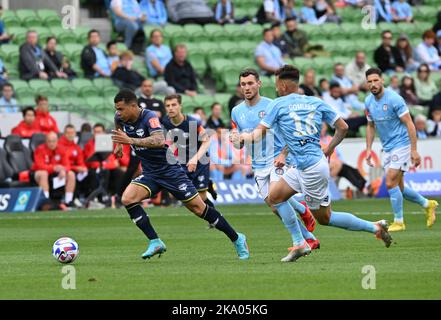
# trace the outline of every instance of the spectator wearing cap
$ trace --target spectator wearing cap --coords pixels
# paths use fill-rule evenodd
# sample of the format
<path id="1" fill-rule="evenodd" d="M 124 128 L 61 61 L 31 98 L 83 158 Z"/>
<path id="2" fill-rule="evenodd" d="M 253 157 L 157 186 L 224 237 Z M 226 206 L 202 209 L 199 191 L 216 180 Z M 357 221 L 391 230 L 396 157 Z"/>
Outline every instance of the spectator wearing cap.
<path id="1" fill-rule="evenodd" d="M 353 109 L 362 110 L 364 109 L 364 103 L 358 100 L 358 92 L 360 91 L 359 86 L 353 83 L 349 78 L 345 76 L 345 69 L 343 64 L 337 63 L 334 67 L 334 74 L 331 81 L 339 83 L 341 88 L 344 101 L 350 104 Z"/>
<path id="2" fill-rule="evenodd" d="M 434 45 L 435 41 L 436 35 L 432 30 L 426 30 L 422 35 L 423 41 L 415 48 L 417 58 L 420 63 L 424 63 L 429 65 L 430 69 L 433 71 L 440 71 L 441 67 L 441 58 L 438 54 L 438 52 Z"/>
<path id="3" fill-rule="evenodd" d="M 441 137 L 441 106 L 435 108 L 431 111 L 430 118 L 432 119 L 427 120 L 427 130 L 430 136 L 435 137 Z"/>
<path id="4" fill-rule="evenodd" d="M 285 42 L 288 55 L 292 58 L 297 57 L 311 57 L 310 53 L 306 52 L 308 45 L 308 38 L 306 33 L 298 28 L 297 22 L 296 18 L 287 18 L 285 21 L 286 30 L 282 36 L 282 38 Z"/>
<path id="5" fill-rule="evenodd" d="M 187 51 L 186 46 L 182 44 L 178 44 L 175 48 L 174 52 L 174 56 L 172 60 L 166 65 L 164 73 L 165 79 L 168 85 L 172 86 L 176 91 L 178 93 L 183 93 L 189 96 L 197 96 L 197 77 L 195 72 L 191 64 L 187 59 Z"/>
<path id="6" fill-rule="evenodd" d="M 396 47 L 392 45 L 393 37 L 391 31 L 387 30 L 382 32 L 382 44 L 375 50 L 374 55 L 374 60 L 378 67 L 385 73 L 390 75 L 395 72 L 403 72 L 405 67 L 404 61 L 402 59 L 400 53 Z"/>
<path id="7" fill-rule="evenodd" d="M 146 48 L 145 55 L 146 62 L 149 73 L 151 77 L 156 78 L 163 75 L 166 67 L 169 62 L 173 59 L 173 55 L 171 50 L 168 46 L 163 44 L 163 35 L 160 29 L 153 29 L 150 34 L 150 45 Z"/>
<path id="8" fill-rule="evenodd" d="M 413 22 L 413 14 L 411 6 L 408 4 L 406 0 L 397 0 L 393 2 L 392 7 L 392 13 L 394 18 L 394 22 Z"/>
<path id="9" fill-rule="evenodd" d="M 13 89 L 13 86 L 9 83 L 7 83 L 3 85 L 2 92 L 2 96 L 0 99 L 0 113 L 2 112 L 7 113 L 11 113 L 18 112 L 19 110 L 16 99 L 12 97 L 14 93 Z"/>
<path id="10" fill-rule="evenodd" d="M 427 139 L 429 135 L 429 134 L 427 131 L 427 118 L 426 116 L 422 114 L 417 114 L 419 115 L 416 115 L 414 120 L 417 138 L 420 139 Z"/>
<path id="11" fill-rule="evenodd" d="M 114 16 L 114 21 L 115 29 L 119 32 L 124 32 L 124 43 L 127 48 L 131 48 L 133 40 L 138 30 L 141 30 L 143 25 L 146 20 L 146 16 L 142 12 L 138 1 L 134 0 L 111 0 L 110 7 Z"/>
<path id="12" fill-rule="evenodd" d="M 371 66 L 366 63 L 366 54 L 362 51 L 358 51 L 356 54 L 354 59 L 348 63 L 345 67 L 344 73 L 347 78 L 356 86 L 358 86 L 359 90 L 366 91 L 368 90 L 366 82 L 365 73 Z"/>
<path id="13" fill-rule="evenodd" d="M 426 106 L 430 105 L 431 100 L 432 101 L 433 97 L 438 91 L 435 83 L 430 77 L 430 67 L 426 64 L 421 64 L 417 70 L 417 76 L 415 79 L 415 83 L 416 93 L 419 99 L 419 104 Z"/>
<path id="14" fill-rule="evenodd" d="M 49 132 L 53 132 L 58 133 L 59 131 L 56 120 L 50 115 L 49 110 L 48 98 L 44 96 L 40 95 L 35 98 L 36 104 L 36 121 L 39 128 L 42 133 L 48 134 Z"/>
<path id="15" fill-rule="evenodd" d="M 99 31 L 93 29 L 88 32 L 88 45 L 84 47 L 81 56 L 81 66 L 84 72 L 84 76 L 91 79 L 98 77 L 111 77 L 111 69 L 107 57 L 105 53 L 102 49 L 98 47 L 101 40 Z"/>
<path id="16" fill-rule="evenodd" d="M 255 51 L 255 55 L 256 61 L 259 67 L 264 74 L 269 75 L 274 74 L 276 70 L 284 65 L 285 63 L 282 57 L 282 52 L 278 47 L 273 44 L 274 39 L 274 35 L 271 29 L 267 28 L 263 30 L 263 40 L 257 47 Z"/>
<path id="17" fill-rule="evenodd" d="M 36 117 L 35 115 L 35 111 L 33 107 L 26 107 L 26 108 L 22 110 L 23 118 L 23 119 L 17 126 L 12 129 L 11 133 L 19 136 L 23 138 L 29 138 L 35 133 L 40 133 L 41 131 L 40 129 L 37 121 L 35 121 Z"/>
<path id="18" fill-rule="evenodd" d="M 413 51 L 414 51 L 411 45 L 407 36 L 403 34 L 401 34 L 397 40 L 396 44 L 396 48 L 397 48 L 404 63 L 405 70 L 407 73 L 411 73 L 415 71 L 418 67 L 419 63 L 414 60 Z"/>
<path id="19" fill-rule="evenodd" d="M 141 12 L 147 17 L 145 23 L 150 25 L 165 26 L 168 18 L 167 11 L 164 4 L 163 0 L 141 0 L 140 5 Z"/>

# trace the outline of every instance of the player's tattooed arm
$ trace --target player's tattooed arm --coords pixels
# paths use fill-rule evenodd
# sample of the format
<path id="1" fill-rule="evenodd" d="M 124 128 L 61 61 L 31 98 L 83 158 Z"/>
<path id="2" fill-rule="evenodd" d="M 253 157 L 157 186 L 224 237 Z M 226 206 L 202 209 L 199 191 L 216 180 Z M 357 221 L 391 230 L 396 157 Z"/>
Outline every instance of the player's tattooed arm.
<path id="1" fill-rule="evenodd" d="M 131 140 L 131 144 L 135 146 L 141 147 L 152 148 L 160 148 L 164 147 L 165 143 L 165 139 L 164 134 L 162 131 L 156 131 L 151 134 L 151 136 L 144 138 L 130 138 Z"/>
<path id="2" fill-rule="evenodd" d="M 338 118 L 335 122 L 334 127 L 335 125 L 335 133 L 330 143 L 329 144 L 323 151 L 326 157 L 330 157 L 334 151 L 337 146 L 339 145 L 346 135 L 348 130 L 348 126 L 346 122 L 341 118 Z"/>

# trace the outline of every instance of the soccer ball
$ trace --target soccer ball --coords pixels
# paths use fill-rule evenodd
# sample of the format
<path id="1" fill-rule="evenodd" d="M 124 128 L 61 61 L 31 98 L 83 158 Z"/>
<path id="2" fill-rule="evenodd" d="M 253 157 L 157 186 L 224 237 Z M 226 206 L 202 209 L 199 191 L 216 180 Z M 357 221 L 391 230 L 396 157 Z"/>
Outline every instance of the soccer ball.
<path id="1" fill-rule="evenodd" d="M 79 254 L 79 247 L 76 241 L 68 237 L 62 237 L 53 243 L 52 254 L 55 259 L 61 263 L 65 264 L 73 262 Z"/>

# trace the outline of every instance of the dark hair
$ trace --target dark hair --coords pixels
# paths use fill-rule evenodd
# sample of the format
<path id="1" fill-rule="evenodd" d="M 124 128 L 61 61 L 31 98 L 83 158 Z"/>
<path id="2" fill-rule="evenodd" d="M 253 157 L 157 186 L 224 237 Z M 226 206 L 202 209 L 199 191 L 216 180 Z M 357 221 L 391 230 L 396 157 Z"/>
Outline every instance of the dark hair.
<path id="1" fill-rule="evenodd" d="M 68 129 L 75 129 L 75 126 L 72 124 L 68 124 L 64 127 L 64 131 Z"/>
<path id="2" fill-rule="evenodd" d="M 23 109 L 22 112 L 24 118 L 26 114 L 26 113 L 30 111 L 32 111 L 34 114 L 35 116 L 35 109 L 32 107 L 27 107 Z"/>
<path id="3" fill-rule="evenodd" d="M 325 78 L 321 78 L 319 81 L 319 85 L 320 85 L 324 82 L 326 81 L 327 82 L 329 81 Z"/>
<path id="4" fill-rule="evenodd" d="M 46 40 L 46 44 L 51 40 L 53 39 L 57 41 L 57 38 L 54 36 L 49 36 Z"/>
<path id="5" fill-rule="evenodd" d="M 100 123 L 96 123 L 93 127 L 93 129 L 100 127 L 101 128 L 105 131 L 105 127 L 104 124 Z"/>
<path id="6" fill-rule="evenodd" d="M 220 105 L 222 109 L 222 104 L 218 102 L 215 102 L 211 105 L 210 110 L 214 110 L 213 109 L 216 105 Z"/>
<path id="7" fill-rule="evenodd" d="M 268 32 L 271 32 L 272 31 L 271 28 L 264 28 L 262 33 L 263 35 Z"/>
<path id="8" fill-rule="evenodd" d="M 123 89 L 121 90 L 120 90 L 116 96 L 115 95 L 114 102 L 115 104 L 122 101 L 127 104 L 134 103 L 137 105 L 137 97 L 133 91 L 128 89 Z"/>
<path id="9" fill-rule="evenodd" d="M 41 95 L 37 95 L 35 98 L 35 102 L 38 104 L 39 102 L 44 100 L 48 101 L 48 98 L 45 96 Z"/>
<path id="10" fill-rule="evenodd" d="M 107 50 L 113 45 L 115 45 L 118 43 L 116 41 L 112 40 L 108 42 L 106 46 Z"/>
<path id="11" fill-rule="evenodd" d="M 239 75 L 239 81 L 241 77 L 246 77 L 250 75 L 253 75 L 256 79 L 258 82 L 260 79 L 260 77 L 258 71 L 252 68 L 246 68 L 241 71 Z M 240 82 L 237 84 L 240 85 Z"/>
<path id="12" fill-rule="evenodd" d="M 295 17 L 288 17 L 290 18 L 286 18 L 284 22 L 286 23 L 290 21 L 297 21 L 297 18 Z"/>
<path id="13" fill-rule="evenodd" d="M 381 77 L 382 76 L 382 72 L 381 69 L 377 68 L 372 68 L 368 69 L 365 73 L 366 79 L 369 75 L 376 74 Z"/>
<path id="14" fill-rule="evenodd" d="M 11 89 L 14 89 L 12 84 L 8 82 L 7 82 L 3 85 L 3 89 L 5 87 L 11 87 Z"/>
<path id="15" fill-rule="evenodd" d="M 392 33 L 390 30 L 384 30 L 381 34 L 382 37 L 387 33 L 393 34 Z"/>
<path id="16" fill-rule="evenodd" d="M 281 26 L 281 23 L 279 22 L 273 22 L 271 25 L 271 31 L 273 29 Z"/>
<path id="17" fill-rule="evenodd" d="M 299 69 L 294 66 L 290 65 L 285 65 L 276 70 L 275 75 L 281 80 L 290 80 L 296 83 L 299 83 L 300 73 Z"/>
<path id="18" fill-rule="evenodd" d="M 170 94 L 172 95 L 167 95 L 164 99 L 164 103 L 169 100 L 171 100 L 176 99 L 180 105 L 181 103 L 182 105 L 182 96 L 179 94 Z"/>
<path id="19" fill-rule="evenodd" d="M 92 130 L 92 128 L 90 124 L 86 122 L 82 124 L 80 128 L 80 132 L 91 132 Z"/>
<path id="20" fill-rule="evenodd" d="M 160 32 L 162 36 L 162 34 L 163 34 L 161 30 L 157 28 L 153 29 L 150 33 L 149 38 L 153 38 L 152 37 L 155 32 Z"/>
<path id="21" fill-rule="evenodd" d="M 199 110 L 202 110 L 205 114 L 205 112 L 204 108 L 199 106 L 200 107 L 196 107 L 193 109 L 193 113 L 195 113 Z"/>
<path id="22" fill-rule="evenodd" d="M 332 90 L 334 88 L 338 88 L 336 87 L 340 88 L 341 87 L 339 83 L 335 81 L 331 81 L 329 89 Z"/>
<path id="23" fill-rule="evenodd" d="M 88 38 L 89 40 L 92 33 L 96 33 L 100 34 L 98 30 L 94 29 L 92 29 L 88 32 L 87 37 L 88 35 Z"/>

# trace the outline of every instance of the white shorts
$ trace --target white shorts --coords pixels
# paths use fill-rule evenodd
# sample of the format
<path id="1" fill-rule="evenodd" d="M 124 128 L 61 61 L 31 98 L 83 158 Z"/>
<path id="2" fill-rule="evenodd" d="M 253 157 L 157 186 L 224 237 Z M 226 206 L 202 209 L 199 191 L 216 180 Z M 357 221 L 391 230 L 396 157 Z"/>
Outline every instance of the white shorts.
<path id="1" fill-rule="evenodd" d="M 328 187 L 328 182 L 330 178 L 330 172 L 329 165 L 326 159 L 324 157 L 314 165 L 303 170 L 299 170 L 296 168 L 291 168 L 284 174 L 283 178 L 292 189 L 305 195 L 305 200 L 307 204 L 311 209 L 315 210 L 322 206 L 326 207 L 330 205 L 331 202 Z"/>
<path id="2" fill-rule="evenodd" d="M 271 183 L 279 181 L 282 176 L 286 173 L 289 168 L 285 166 L 282 168 L 277 168 L 273 166 L 261 169 L 256 169 L 254 173 L 254 177 L 257 185 L 259 194 L 261 195 L 263 199 L 267 198 L 269 194 L 269 188 Z"/>
<path id="3" fill-rule="evenodd" d="M 411 149 L 409 145 L 404 147 L 398 148 L 388 152 L 382 151 L 382 157 L 383 167 L 386 172 L 389 168 L 399 170 L 406 172 L 409 170 L 411 163 Z"/>

